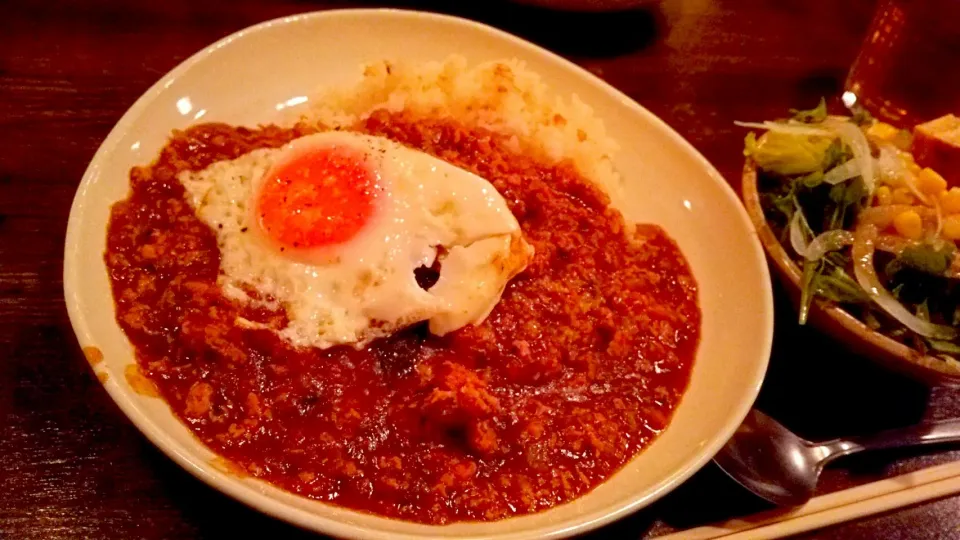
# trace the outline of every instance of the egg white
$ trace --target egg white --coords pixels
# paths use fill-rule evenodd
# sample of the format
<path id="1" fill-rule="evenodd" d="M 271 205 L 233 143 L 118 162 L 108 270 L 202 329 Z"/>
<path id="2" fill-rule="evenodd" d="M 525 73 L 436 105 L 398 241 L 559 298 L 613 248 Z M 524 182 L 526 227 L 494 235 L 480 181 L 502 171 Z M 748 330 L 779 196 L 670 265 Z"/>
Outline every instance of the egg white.
<path id="1" fill-rule="evenodd" d="M 258 149 L 234 160 L 217 162 L 202 171 L 181 173 L 180 180 L 197 215 L 216 233 L 221 254 L 220 284 L 228 298 L 286 310 L 290 324 L 278 331 L 279 337 L 296 346 L 325 348 L 346 343 L 359 347 L 418 321 L 428 321 L 431 332 L 440 335 L 483 320 L 497 303 L 508 281 L 524 268 L 532 256 L 532 249 L 522 238 L 517 221 L 496 189 L 482 178 L 436 158 L 383 138 L 347 132 L 325 132 L 297 139 L 280 149 Z M 311 148 L 344 146 L 361 151 L 377 179 L 377 212 L 354 237 L 340 244 L 315 251 L 280 251 L 261 228 L 253 208 L 257 189 L 273 167 Z M 428 291 L 416 283 L 414 269 L 435 264 L 440 246 L 444 247 L 439 281 Z"/>

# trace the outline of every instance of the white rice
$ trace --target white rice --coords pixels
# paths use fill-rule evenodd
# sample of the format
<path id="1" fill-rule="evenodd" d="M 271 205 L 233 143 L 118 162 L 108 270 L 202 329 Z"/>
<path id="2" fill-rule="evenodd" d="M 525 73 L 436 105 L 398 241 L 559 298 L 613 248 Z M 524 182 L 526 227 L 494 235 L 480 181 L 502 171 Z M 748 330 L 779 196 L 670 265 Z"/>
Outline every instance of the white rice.
<path id="1" fill-rule="evenodd" d="M 321 89 L 303 119 L 333 127 L 347 127 L 381 109 L 393 112 L 407 111 L 415 114 L 436 117 L 451 117 L 466 125 L 482 127 L 512 136 L 518 150 L 537 149 L 554 161 L 571 160 L 581 174 L 595 183 L 616 201 L 621 195 L 621 178 L 612 165 L 612 158 L 620 146 L 606 134 L 604 123 L 575 94 L 565 98 L 552 93 L 537 74 L 527 69 L 523 62 L 513 59 L 485 63 L 470 67 L 462 56 L 451 56 L 445 60 L 414 64 L 382 60 L 362 67 L 362 80 L 353 88 Z"/>

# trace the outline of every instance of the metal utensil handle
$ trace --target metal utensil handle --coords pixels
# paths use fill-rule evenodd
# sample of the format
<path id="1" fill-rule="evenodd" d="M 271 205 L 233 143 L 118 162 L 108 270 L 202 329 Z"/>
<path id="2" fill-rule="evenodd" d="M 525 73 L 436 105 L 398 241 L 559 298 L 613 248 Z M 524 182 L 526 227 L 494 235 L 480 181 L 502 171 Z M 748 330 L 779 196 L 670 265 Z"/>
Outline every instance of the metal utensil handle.
<path id="1" fill-rule="evenodd" d="M 938 443 L 960 441 L 960 419 L 953 419 L 944 421 L 923 423 L 906 427 L 892 429 L 869 435 L 829 441 L 820 445 L 827 451 L 824 457 L 824 464 L 839 457 L 866 450 L 875 450 L 896 448 Z"/>

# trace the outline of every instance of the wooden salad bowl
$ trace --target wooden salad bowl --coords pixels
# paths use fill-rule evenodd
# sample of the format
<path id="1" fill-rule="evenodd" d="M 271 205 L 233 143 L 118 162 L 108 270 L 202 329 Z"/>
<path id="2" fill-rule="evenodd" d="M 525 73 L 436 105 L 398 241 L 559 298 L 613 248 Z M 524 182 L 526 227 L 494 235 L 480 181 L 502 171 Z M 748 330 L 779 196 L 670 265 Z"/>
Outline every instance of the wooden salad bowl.
<path id="1" fill-rule="evenodd" d="M 960 369 L 937 358 L 922 354 L 918 351 L 871 329 L 858 319 L 834 303 L 817 297 L 811 305 L 808 321 L 813 327 L 843 344 L 850 352 L 868 357 L 889 368 L 931 386 L 943 386 L 960 387 Z M 741 189 L 743 201 L 774 271 L 786 288 L 795 307 L 799 308 L 801 291 L 800 284 L 802 273 L 800 267 L 791 257 L 767 222 L 762 208 L 758 191 L 756 166 L 748 159 L 743 170 Z"/>

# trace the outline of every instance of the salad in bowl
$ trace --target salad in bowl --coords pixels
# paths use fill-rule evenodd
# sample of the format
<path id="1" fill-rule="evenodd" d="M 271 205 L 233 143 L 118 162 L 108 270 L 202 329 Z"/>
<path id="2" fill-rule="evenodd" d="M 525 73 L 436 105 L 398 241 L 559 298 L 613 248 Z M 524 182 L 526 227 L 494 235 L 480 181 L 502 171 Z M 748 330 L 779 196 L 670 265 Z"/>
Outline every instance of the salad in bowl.
<path id="1" fill-rule="evenodd" d="M 960 376 L 960 256 L 956 242 L 960 241 L 960 118 L 950 115 L 905 130 L 873 119 L 865 111 L 849 116 L 829 115 L 823 100 L 815 109 L 792 111 L 791 118 L 761 122 L 737 122 L 751 130 L 744 141 L 750 187 L 745 173 L 744 192 L 754 193 L 764 223 L 791 261 L 799 290 L 799 322 L 804 325 L 816 304 L 842 310 L 875 335 L 869 339 L 893 342 L 939 372 Z"/>

